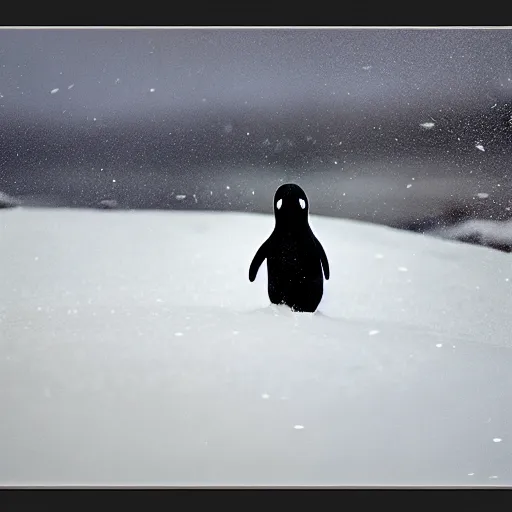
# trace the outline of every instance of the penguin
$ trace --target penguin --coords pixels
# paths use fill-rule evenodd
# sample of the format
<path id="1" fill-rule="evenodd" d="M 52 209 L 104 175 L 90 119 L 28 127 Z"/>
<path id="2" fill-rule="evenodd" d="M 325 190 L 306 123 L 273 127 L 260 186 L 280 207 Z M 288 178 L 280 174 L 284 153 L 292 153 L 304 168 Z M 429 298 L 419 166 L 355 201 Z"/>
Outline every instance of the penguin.
<path id="1" fill-rule="evenodd" d="M 327 281 L 330 276 L 329 263 L 323 247 L 314 234 L 308 222 L 309 202 L 304 190 L 296 184 L 288 183 L 280 186 L 274 196 L 274 203 L 275 226 L 273 232 L 257 251 L 250 265 L 249 272 L 249 281 L 253 282 L 263 261 L 267 258 L 268 282 L 268 295 L 271 303 L 278 305 L 286 305 L 296 312 L 315 312 L 323 296 L 323 276 Z"/>

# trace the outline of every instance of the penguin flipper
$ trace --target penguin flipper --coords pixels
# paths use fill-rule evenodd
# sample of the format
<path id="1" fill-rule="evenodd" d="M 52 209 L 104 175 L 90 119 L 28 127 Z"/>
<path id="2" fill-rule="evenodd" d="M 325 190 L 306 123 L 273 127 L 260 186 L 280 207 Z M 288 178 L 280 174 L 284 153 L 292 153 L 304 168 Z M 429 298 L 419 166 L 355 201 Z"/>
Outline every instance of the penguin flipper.
<path id="1" fill-rule="evenodd" d="M 330 272 L 328 260 L 326 254 L 322 245 L 319 240 L 315 237 L 315 241 L 318 249 L 319 250 L 319 254 L 323 269 L 324 275 L 326 280 L 328 280 L 330 276 Z"/>
<path id="2" fill-rule="evenodd" d="M 252 283 L 255 279 L 259 268 L 267 256 L 268 245 L 269 241 L 267 239 L 260 247 L 256 253 L 251 263 L 249 270 L 249 279 Z"/>

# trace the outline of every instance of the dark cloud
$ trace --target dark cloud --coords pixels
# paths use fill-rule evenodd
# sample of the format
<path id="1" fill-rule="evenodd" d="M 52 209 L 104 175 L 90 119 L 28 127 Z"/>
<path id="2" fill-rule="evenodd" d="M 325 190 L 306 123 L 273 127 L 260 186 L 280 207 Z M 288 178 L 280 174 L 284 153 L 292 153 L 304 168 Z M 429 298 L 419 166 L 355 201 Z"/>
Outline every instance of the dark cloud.
<path id="1" fill-rule="evenodd" d="M 389 30 L 337 29 L 333 30 L 191 29 L 60 29 L 0 30 L 0 103 L 3 109 L 59 118 L 71 116 L 78 122 L 118 115 L 127 116 L 152 111 L 180 112 L 187 109 L 205 111 L 222 108 L 271 106 L 277 108 L 296 108 L 312 102 L 352 109 L 378 108 L 383 105 L 406 106 L 410 103 L 474 98 L 478 95 L 497 95 L 510 90 L 512 71 L 510 60 L 511 38 L 508 30 Z"/>
<path id="2" fill-rule="evenodd" d="M 427 201 L 443 173 L 452 175 L 451 190 L 460 191 L 464 180 L 473 179 L 468 195 L 492 178 L 504 202 L 511 193 L 507 171 L 511 162 L 512 31 L 507 30 L 309 29 L 0 29 L 0 191 L 54 204 L 94 205 L 104 200 L 116 201 L 121 206 L 267 210 L 273 189 L 280 179 L 308 180 L 309 188 L 330 191 L 315 198 L 316 211 L 390 222 L 400 210 L 396 197 L 368 190 L 369 178 L 393 191 L 404 176 L 418 176 L 418 169 L 437 183 L 423 193 L 421 207 L 428 213 L 433 203 Z M 358 179 L 362 184 L 358 192 L 340 203 L 339 194 Z M 510 215 L 500 204 L 500 214 Z M 253 196 L 256 184 L 263 188 Z M 175 201 L 176 194 L 187 198 Z"/>

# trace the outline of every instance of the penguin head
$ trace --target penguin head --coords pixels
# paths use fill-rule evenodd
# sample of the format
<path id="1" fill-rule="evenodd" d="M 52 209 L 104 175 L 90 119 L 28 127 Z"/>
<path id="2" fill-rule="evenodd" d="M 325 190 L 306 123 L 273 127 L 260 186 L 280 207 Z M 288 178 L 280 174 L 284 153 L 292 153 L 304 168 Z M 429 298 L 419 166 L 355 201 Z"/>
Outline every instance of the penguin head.
<path id="1" fill-rule="evenodd" d="M 303 189 L 295 184 L 291 183 L 282 185 L 278 188 L 274 196 L 274 211 L 276 222 L 280 225 L 292 227 L 307 224 L 308 222 L 309 201 Z"/>

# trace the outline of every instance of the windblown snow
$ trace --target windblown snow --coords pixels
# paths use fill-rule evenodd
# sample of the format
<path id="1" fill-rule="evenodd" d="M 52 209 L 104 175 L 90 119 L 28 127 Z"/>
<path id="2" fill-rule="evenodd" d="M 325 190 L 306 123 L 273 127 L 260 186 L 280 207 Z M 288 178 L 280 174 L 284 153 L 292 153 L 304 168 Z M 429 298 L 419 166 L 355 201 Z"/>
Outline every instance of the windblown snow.
<path id="1" fill-rule="evenodd" d="M 329 258 L 332 278 L 325 283 L 325 296 L 316 315 L 291 312 L 284 307 L 270 307 L 266 293 L 266 268 L 263 264 L 254 284 L 246 277 L 252 256 L 274 227 L 271 216 L 237 213 L 97 211 L 17 208 L 0 211 L 0 480 L 1 484 L 260 485 L 512 485 L 512 265 L 508 253 L 352 221 L 311 216 L 311 223 Z"/>
<path id="2" fill-rule="evenodd" d="M 433 235 L 454 240 L 469 240 L 484 246 L 489 246 L 505 248 L 510 251 L 512 247 L 512 221 L 498 221 L 478 219 L 472 219 L 452 226 L 432 231 Z"/>
<path id="3" fill-rule="evenodd" d="M 19 200 L 12 197 L 0 191 L 0 209 L 4 208 L 8 208 L 18 206 L 22 203 Z"/>

